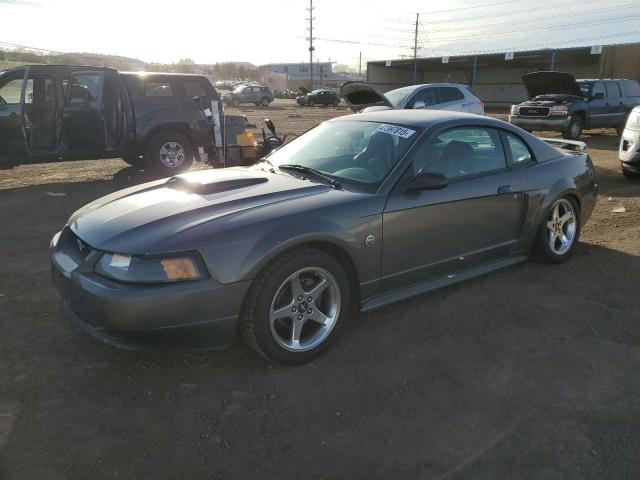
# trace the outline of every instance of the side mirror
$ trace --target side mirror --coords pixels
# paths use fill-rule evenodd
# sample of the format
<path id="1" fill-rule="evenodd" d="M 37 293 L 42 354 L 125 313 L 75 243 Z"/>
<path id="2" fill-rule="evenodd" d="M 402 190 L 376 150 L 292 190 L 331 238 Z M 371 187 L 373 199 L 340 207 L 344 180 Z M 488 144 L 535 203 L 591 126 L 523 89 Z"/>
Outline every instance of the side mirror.
<path id="1" fill-rule="evenodd" d="M 426 108 L 426 106 L 425 102 L 421 101 L 416 101 L 413 106 L 413 109 L 421 109 Z"/>
<path id="2" fill-rule="evenodd" d="M 595 99 L 601 99 L 605 98 L 605 94 L 602 92 L 597 92 L 590 98 Z"/>
<path id="3" fill-rule="evenodd" d="M 271 132 L 274 136 L 276 133 L 276 129 L 274 123 L 269 119 L 265 119 L 265 123 L 267 127 Z"/>
<path id="4" fill-rule="evenodd" d="M 438 190 L 446 188 L 448 184 L 448 178 L 444 175 L 439 173 L 426 171 L 421 170 L 409 184 L 406 188 L 406 190 Z"/>

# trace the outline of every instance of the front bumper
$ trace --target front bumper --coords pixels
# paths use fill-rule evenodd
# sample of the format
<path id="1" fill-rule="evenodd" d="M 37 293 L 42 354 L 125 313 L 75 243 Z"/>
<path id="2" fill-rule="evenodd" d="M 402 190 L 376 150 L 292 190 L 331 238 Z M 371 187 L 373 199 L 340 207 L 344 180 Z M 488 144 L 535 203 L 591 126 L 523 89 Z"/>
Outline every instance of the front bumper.
<path id="1" fill-rule="evenodd" d="M 537 131 L 563 131 L 568 130 L 571 119 L 568 117 L 544 117 L 538 118 L 530 117 L 526 117 L 518 115 L 509 115 L 508 119 L 510 123 L 526 130 Z"/>
<path id="2" fill-rule="evenodd" d="M 624 130 L 619 147 L 619 157 L 622 169 L 628 171 L 636 173 L 640 173 L 640 130 L 632 130 L 628 128 Z"/>
<path id="3" fill-rule="evenodd" d="M 101 277 L 82 264 L 78 265 L 63 249 L 54 248 L 52 255 L 52 269 L 53 281 L 72 320 L 84 330 L 105 343 L 120 348 L 135 350 L 152 348 L 203 349 L 225 348 L 235 340 L 237 322 L 242 302 L 250 282 L 223 285 L 212 279 L 172 284 L 142 285 L 126 284 Z"/>

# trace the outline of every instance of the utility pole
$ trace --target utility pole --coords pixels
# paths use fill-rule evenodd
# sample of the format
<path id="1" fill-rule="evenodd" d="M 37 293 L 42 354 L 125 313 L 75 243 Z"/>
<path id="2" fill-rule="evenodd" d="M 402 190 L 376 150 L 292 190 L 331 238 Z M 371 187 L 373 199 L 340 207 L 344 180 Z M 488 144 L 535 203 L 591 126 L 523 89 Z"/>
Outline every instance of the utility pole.
<path id="1" fill-rule="evenodd" d="M 358 73 L 359 79 L 361 75 L 362 57 L 362 53 L 360 50 L 359 55 L 359 64 Z"/>
<path id="2" fill-rule="evenodd" d="M 419 13 L 416 13 L 415 33 L 414 38 L 414 59 L 413 80 L 413 84 L 416 85 L 417 81 L 417 56 L 418 40 L 419 18 Z"/>
<path id="3" fill-rule="evenodd" d="M 313 55 L 314 51 L 313 40 L 314 40 L 313 33 L 313 19 L 314 21 L 313 12 L 314 9 L 313 4 L 313 0 L 310 0 L 310 6 L 308 10 L 309 12 L 309 28 L 308 26 L 309 34 L 309 71 L 310 77 L 309 90 L 313 90 Z"/>

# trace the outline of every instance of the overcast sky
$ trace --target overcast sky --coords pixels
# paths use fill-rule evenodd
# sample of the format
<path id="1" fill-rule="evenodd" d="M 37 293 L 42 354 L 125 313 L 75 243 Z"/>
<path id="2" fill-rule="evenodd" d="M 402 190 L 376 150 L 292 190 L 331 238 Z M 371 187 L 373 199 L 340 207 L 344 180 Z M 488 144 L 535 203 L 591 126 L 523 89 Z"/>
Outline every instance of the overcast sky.
<path id="1" fill-rule="evenodd" d="M 0 0 L 0 41 L 59 51 L 78 51 L 122 55 L 147 61 L 174 62 L 187 56 L 198 63 L 214 63 L 218 61 L 246 61 L 255 63 L 308 61 L 307 34 L 308 0 L 244 0 L 239 2 L 211 0 L 148 1 L 144 0 Z M 640 0 L 511 0 L 451 0 L 447 2 L 427 2 L 423 0 L 314 0 L 316 57 L 323 61 L 329 60 L 356 65 L 361 51 L 364 60 L 394 58 L 411 53 L 416 12 L 420 12 L 419 46 L 421 56 L 463 53 L 474 51 L 504 51 L 551 46 L 575 46 L 640 41 Z"/>

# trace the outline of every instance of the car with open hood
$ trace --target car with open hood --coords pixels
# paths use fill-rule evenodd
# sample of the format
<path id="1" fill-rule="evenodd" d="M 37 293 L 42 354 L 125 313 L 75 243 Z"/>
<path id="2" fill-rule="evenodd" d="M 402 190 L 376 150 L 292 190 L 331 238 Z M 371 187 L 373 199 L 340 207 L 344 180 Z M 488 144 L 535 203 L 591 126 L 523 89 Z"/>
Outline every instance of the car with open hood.
<path id="1" fill-rule="evenodd" d="M 466 85 L 449 83 L 436 83 L 406 86 L 383 93 L 376 87 L 370 83 L 359 81 L 351 81 L 342 85 L 340 93 L 350 108 L 355 111 L 363 112 L 392 109 L 423 109 L 446 110 L 479 114 L 484 115 L 484 103 L 472 93 Z"/>
<path id="2" fill-rule="evenodd" d="M 569 73 L 553 71 L 542 71 L 526 74 L 522 78 L 530 99 L 511 107 L 509 122 L 529 131 L 560 131 L 565 139 L 578 139 L 584 129 L 603 128 L 615 128 L 620 136 L 631 110 L 640 103 L 640 86 L 635 80 L 613 79 L 587 79 L 577 80 Z"/>
<path id="3" fill-rule="evenodd" d="M 253 166 L 194 171 L 125 189 L 92 202 L 74 213 L 51 243 L 52 276 L 71 318 L 88 332 L 110 344 L 128 348 L 155 342 L 201 348 L 227 346 L 239 334 L 259 353 L 275 361 L 295 364 L 311 360 L 329 345 L 354 310 L 366 311 L 527 260 L 532 255 L 552 263 L 564 262 L 574 251 L 581 229 L 595 206 L 597 189 L 593 166 L 584 143 L 559 140 L 546 142 L 503 121 L 478 115 L 428 110 L 390 110 L 342 116 L 323 123 L 281 147 Z"/>

